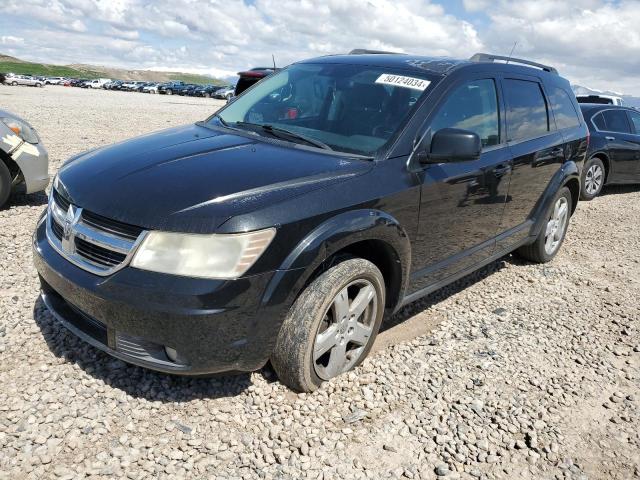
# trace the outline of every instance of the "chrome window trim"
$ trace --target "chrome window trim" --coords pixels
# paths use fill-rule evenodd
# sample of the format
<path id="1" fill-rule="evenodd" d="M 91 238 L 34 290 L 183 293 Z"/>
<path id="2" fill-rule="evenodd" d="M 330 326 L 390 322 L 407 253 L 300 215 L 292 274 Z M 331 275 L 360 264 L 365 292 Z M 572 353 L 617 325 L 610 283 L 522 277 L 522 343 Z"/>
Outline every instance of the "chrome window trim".
<path id="1" fill-rule="evenodd" d="M 618 108 L 605 108 L 596 112 L 591 116 L 589 120 L 593 126 L 596 131 L 602 133 L 622 134 L 629 135 L 640 135 L 640 133 L 628 132 L 620 132 L 605 130 L 600 130 L 597 126 L 594 121 L 595 116 L 599 115 L 606 111 L 625 111 L 625 112 L 629 111 L 633 112 L 635 110 L 624 107 L 620 107 Z M 635 111 L 635 113 L 640 113 L 640 112 Z"/>
<path id="2" fill-rule="evenodd" d="M 49 201 L 46 218 L 46 235 L 49 243 L 56 252 L 73 264 L 82 269 L 98 276 L 106 276 L 114 274 L 129 265 L 139 246 L 149 232 L 144 229 L 135 241 L 131 241 L 106 232 L 102 232 L 94 228 L 82 223 L 82 209 L 78 206 L 79 220 L 73 227 L 74 236 L 98 246 L 127 256 L 121 263 L 113 267 L 107 267 L 93 262 L 75 252 L 65 251 L 60 240 L 54 235 L 52 227 L 52 221 L 56 221 L 63 229 L 66 215 L 54 201 L 52 188 L 49 194 Z"/>

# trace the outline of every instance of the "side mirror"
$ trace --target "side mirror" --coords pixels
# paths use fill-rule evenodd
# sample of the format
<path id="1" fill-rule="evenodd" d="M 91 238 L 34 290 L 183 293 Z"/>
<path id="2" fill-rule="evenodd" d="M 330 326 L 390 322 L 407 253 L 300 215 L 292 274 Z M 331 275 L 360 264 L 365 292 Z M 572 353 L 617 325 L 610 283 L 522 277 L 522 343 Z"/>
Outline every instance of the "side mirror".
<path id="1" fill-rule="evenodd" d="M 424 151 L 419 155 L 420 163 L 439 163 L 469 161 L 476 160 L 480 158 L 482 147 L 480 137 L 475 133 L 467 130 L 451 128 L 444 128 L 436 132 L 431 138 L 430 147 L 428 151 Z"/>

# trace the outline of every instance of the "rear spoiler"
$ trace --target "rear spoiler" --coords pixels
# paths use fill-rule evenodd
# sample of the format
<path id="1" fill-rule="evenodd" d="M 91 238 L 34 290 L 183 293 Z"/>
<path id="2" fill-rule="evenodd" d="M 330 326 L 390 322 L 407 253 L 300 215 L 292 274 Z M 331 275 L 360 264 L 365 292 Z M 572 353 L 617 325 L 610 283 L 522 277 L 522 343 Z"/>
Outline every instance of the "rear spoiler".
<path id="1" fill-rule="evenodd" d="M 402 55 L 404 54 L 398 52 L 382 51 L 378 50 L 358 49 L 354 49 L 349 52 L 349 55 L 353 55 L 374 54 L 387 54 Z"/>

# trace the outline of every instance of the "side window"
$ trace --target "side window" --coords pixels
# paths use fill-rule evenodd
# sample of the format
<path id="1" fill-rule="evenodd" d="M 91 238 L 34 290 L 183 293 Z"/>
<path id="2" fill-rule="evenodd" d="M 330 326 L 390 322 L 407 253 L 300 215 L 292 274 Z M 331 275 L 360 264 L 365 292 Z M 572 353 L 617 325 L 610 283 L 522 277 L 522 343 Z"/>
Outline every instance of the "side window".
<path id="1" fill-rule="evenodd" d="M 611 132 L 624 133 L 631 133 L 631 129 L 627 118 L 626 111 L 622 110 L 605 110 L 603 114 L 606 124 L 606 130 Z"/>
<path id="2" fill-rule="evenodd" d="M 596 126 L 599 130 L 606 130 L 606 124 L 603 116 L 602 113 L 599 113 L 593 117 L 593 121 Z"/>
<path id="3" fill-rule="evenodd" d="M 635 129 L 635 133 L 639 135 L 640 135 L 640 114 L 638 113 L 632 112 L 628 112 L 632 122 Z"/>
<path id="4" fill-rule="evenodd" d="M 580 119 L 575 109 L 573 102 L 566 91 L 558 87 L 552 87 L 550 90 L 549 100 L 555 117 L 557 128 L 560 129 L 575 127 L 580 125 Z"/>
<path id="5" fill-rule="evenodd" d="M 455 89 L 448 97 L 431 124 L 431 128 L 434 133 L 443 128 L 457 128 L 472 131 L 479 135 L 483 148 L 499 144 L 499 122 L 497 98 L 495 82 L 490 79 L 471 81 Z"/>
<path id="6" fill-rule="evenodd" d="M 539 84 L 532 81 L 509 79 L 504 80 L 505 99 L 507 106 L 506 120 L 507 122 L 508 140 L 512 141 L 543 136 L 549 132 L 549 120 L 546 102 Z"/>

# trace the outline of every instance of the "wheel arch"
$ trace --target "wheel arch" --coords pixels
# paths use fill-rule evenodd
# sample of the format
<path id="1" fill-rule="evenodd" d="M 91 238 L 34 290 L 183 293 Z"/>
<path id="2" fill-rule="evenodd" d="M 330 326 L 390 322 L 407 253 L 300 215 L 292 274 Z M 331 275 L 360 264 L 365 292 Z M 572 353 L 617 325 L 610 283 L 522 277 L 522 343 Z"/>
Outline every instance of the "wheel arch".
<path id="1" fill-rule="evenodd" d="M 387 309 L 393 310 L 399 305 L 408 280 L 411 255 L 410 241 L 405 231 L 396 219 L 387 213 L 377 210 L 362 209 L 344 212 L 322 223 L 302 239 L 281 265 L 266 289 L 263 298 L 263 304 L 271 304 L 278 299 L 290 306 L 307 285 L 342 258 L 347 256 L 363 258 L 372 262 L 380 269 L 385 280 L 386 302 Z"/>
<path id="2" fill-rule="evenodd" d="M 608 156 L 605 152 L 600 151 L 593 154 L 589 157 L 589 161 L 590 160 L 594 158 L 597 158 L 601 160 L 605 168 L 605 175 L 604 184 L 606 184 L 608 180 L 610 174 L 611 168 L 611 164 L 610 160 Z"/>

